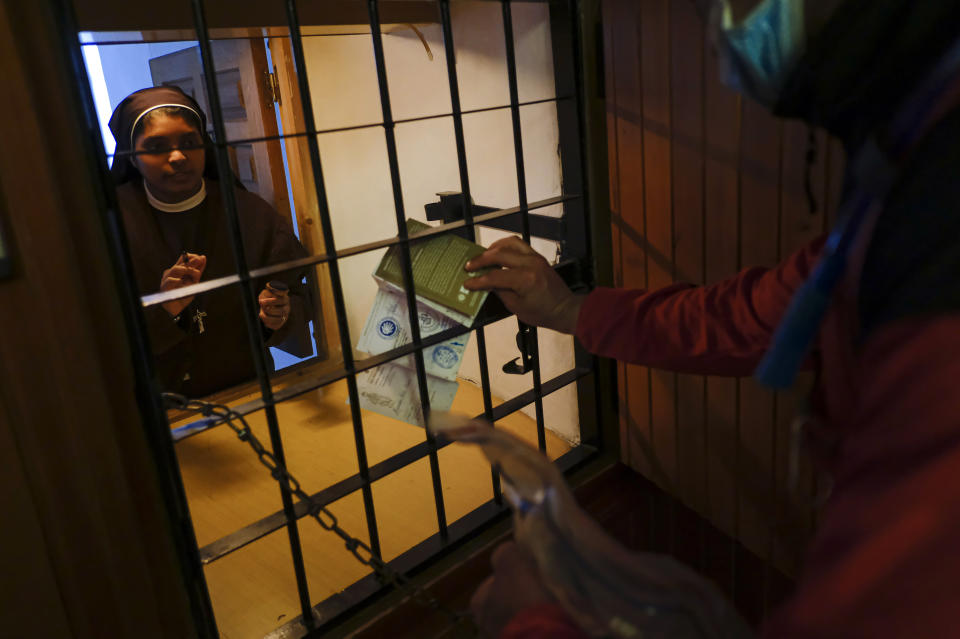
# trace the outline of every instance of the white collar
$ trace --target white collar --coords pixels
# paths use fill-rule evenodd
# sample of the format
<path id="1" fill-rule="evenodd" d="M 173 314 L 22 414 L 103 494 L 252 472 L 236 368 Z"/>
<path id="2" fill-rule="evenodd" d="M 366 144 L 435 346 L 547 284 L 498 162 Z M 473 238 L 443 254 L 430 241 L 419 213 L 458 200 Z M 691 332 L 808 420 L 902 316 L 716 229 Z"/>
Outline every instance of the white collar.
<path id="1" fill-rule="evenodd" d="M 202 179 L 200 188 L 196 194 L 180 202 L 174 203 L 169 203 L 163 202 L 156 198 L 151 192 L 145 180 L 143 184 L 149 204 L 154 208 L 163 212 L 182 212 L 190 210 L 196 207 L 204 201 L 206 196 L 205 181 Z"/>

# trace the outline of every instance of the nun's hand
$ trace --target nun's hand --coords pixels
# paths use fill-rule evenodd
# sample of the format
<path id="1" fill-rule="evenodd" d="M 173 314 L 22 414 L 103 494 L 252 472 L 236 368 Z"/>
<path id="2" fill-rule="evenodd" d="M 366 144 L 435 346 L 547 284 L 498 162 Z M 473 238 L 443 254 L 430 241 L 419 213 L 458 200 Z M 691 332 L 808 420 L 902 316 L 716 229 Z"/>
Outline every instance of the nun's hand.
<path id="1" fill-rule="evenodd" d="M 187 286 L 199 282 L 207 262 L 207 256 L 189 253 L 184 253 L 171 268 L 164 271 L 161 277 L 160 291 L 164 292 Z M 194 295 L 165 303 L 161 306 L 173 317 L 177 317 L 193 300 Z"/>
<path id="2" fill-rule="evenodd" d="M 496 292 L 506 307 L 525 323 L 571 334 L 575 331 L 583 296 L 575 295 L 547 261 L 537 252 L 517 237 L 508 237 L 493 243 L 485 252 L 465 264 L 465 271 L 471 272 L 490 267 L 500 267 L 467 279 L 462 286 L 469 290 L 488 290 Z"/>
<path id="3" fill-rule="evenodd" d="M 290 313 L 290 301 L 288 291 L 275 290 L 268 285 L 260 293 L 258 297 L 260 308 L 259 317 L 263 325 L 272 330 L 279 330 L 286 322 Z"/>

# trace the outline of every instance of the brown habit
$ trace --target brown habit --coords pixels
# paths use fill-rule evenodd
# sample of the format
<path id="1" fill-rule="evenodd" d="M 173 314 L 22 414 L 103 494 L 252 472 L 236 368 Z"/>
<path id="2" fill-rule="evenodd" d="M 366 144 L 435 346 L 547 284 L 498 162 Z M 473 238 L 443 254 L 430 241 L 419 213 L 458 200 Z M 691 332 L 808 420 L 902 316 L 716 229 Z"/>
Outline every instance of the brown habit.
<path id="1" fill-rule="evenodd" d="M 200 397 L 255 378 L 239 283 L 195 297 L 178 324 L 160 305 L 144 309 L 154 362 L 154 369 L 162 390 Z M 142 183 L 136 180 L 119 185 L 117 194 L 137 281 L 142 294 L 158 293 L 163 272 L 177 262 L 181 251 L 205 255 L 207 262 L 201 282 L 235 274 L 234 258 L 219 182 L 207 179 L 207 196 L 200 205 L 186 212 L 160 212 L 149 205 Z M 307 253 L 294 235 L 288 223 L 257 195 L 235 188 L 236 202 L 247 263 L 249 270 L 305 257 Z M 303 271 L 278 274 L 265 279 L 280 279 L 290 287 L 291 312 L 285 325 L 279 331 L 271 331 L 258 322 L 267 346 L 276 346 L 297 333 L 305 333 L 310 316 L 307 289 L 301 282 Z M 257 280 L 254 287 L 255 296 L 264 288 L 266 280 Z M 199 332 L 199 323 L 192 319 L 198 311 L 202 313 L 203 333 Z M 270 366 L 273 362 L 267 352 L 266 359 Z"/>

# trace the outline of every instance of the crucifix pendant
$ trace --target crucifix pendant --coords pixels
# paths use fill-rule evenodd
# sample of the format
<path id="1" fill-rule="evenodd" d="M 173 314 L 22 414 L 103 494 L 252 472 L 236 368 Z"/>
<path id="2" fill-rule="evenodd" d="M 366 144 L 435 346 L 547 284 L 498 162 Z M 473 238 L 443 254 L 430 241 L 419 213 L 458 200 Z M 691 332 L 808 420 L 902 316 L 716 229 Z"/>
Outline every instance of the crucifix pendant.
<path id="1" fill-rule="evenodd" d="M 203 320 L 207 315 L 206 312 L 199 309 L 195 309 L 194 313 L 192 318 L 198 329 L 198 334 L 202 334 L 205 332 L 205 328 Z"/>

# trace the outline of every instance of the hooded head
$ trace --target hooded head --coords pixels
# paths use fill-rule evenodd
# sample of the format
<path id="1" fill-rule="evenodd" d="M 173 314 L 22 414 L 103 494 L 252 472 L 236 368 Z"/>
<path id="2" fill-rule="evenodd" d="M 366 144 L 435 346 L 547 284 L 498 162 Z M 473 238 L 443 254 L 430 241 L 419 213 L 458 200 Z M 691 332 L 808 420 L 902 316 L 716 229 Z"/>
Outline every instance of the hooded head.
<path id="1" fill-rule="evenodd" d="M 960 35 L 960 1 L 872 0 L 846 0 L 840 2 L 816 30 L 809 34 L 806 50 L 786 78 L 773 111 L 778 115 L 803 119 L 814 125 L 823 127 L 846 143 L 849 149 L 855 149 L 868 137 L 890 121 Z M 808 4 L 815 5 L 817 0 L 807 0 Z"/>
<path id="2" fill-rule="evenodd" d="M 920 2 L 913 0 L 698 0 L 701 11 L 710 16 L 714 45 L 721 58 L 724 79 L 730 86 L 770 107 L 777 115 L 801 119 L 824 128 L 854 147 L 896 113 L 900 105 L 960 34 L 960 1 Z"/>
<path id="3" fill-rule="evenodd" d="M 881 203 L 898 177 L 898 163 L 938 119 L 960 105 L 960 54 L 960 0 L 698 0 L 702 9 L 710 8 L 711 26 L 728 84 L 771 108 L 775 115 L 799 119 L 824 128 L 843 141 L 852 158 L 845 182 L 844 206 L 812 276 L 796 293 L 755 376 L 761 383 L 776 388 L 789 388 L 816 335 L 848 263 L 847 254 L 874 203 Z M 740 15 L 736 17 L 733 5 L 740 5 Z"/>
<path id="4" fill-rule="evenodd" d="M 206 131 L 206 116 L 196 101 L 177 87 L 165 86 L 148 88 L 137 91 L 124 98 L 114 111 L 109 122 L 109 127 L 116 141 L 116 153 L 111 169 L 116 185 L 143 179 L 153 194 L 172 201 L 189 197 L 201 187 L 202 178 L 219 179 L 211 141 Z"/>

